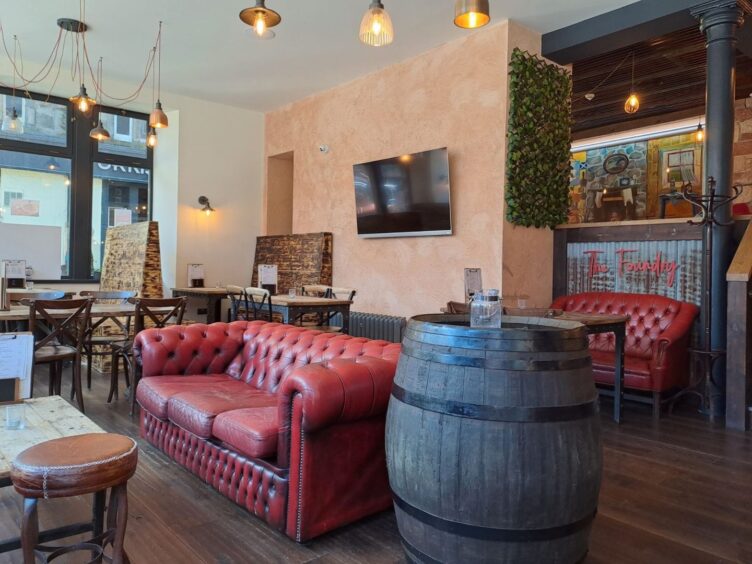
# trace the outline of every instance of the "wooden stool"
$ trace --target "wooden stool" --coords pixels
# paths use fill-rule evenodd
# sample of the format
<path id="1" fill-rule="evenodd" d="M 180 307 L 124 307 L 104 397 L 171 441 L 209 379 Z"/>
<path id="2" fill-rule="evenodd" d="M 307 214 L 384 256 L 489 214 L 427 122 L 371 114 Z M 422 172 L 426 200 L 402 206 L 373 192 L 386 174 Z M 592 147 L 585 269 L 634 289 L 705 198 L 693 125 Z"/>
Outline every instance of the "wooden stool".
<path id="1" fill-rule="evenodd" d="M 16 491 L 24 497 L 24 511 L 21 532 L 21 540 L 24 564 L 34 564 L 36 550 L 50 553 L 47 562 L 67 553 L 86 550 L 92 552 L 92 562 L 101 562 L 103 558 L 116 564 L 124 564 L 130 562 L 123 548 L 127 519 L 127 481 L 134 473 L 137 465 L 138 449 L 135 440 L 122 435 L 103 433 L 94 433 L 61 438 L 40 443 L 21 452 L 12 463 L 11 479 Z M 93 538 L 67 547 L 53 547 L 38 544 L 39 538 L 37 504 L 38 498 L 49 499 L 77 496 L 94 493 L 92 524 L 88 529 L 93 531 Z M 106 526 L 104 520 L 106 492 L 111 487 Z M 104 556 L 104 549 L 112 544 L 112 558 Z"/>

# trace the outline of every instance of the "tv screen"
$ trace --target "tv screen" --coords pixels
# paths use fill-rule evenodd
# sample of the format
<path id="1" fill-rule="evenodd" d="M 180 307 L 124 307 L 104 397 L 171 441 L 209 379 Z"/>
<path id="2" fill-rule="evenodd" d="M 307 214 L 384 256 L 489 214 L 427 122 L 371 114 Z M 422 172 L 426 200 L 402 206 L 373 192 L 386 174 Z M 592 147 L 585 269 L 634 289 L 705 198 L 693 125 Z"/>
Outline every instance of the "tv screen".
<path id="1" fill-rule="evenodd" d="M 355 165 L 354 176 L 358 235 L 365 238 L 412 236 L 451 235 L 450 187 L 447 148 L 433 150 Z"/>

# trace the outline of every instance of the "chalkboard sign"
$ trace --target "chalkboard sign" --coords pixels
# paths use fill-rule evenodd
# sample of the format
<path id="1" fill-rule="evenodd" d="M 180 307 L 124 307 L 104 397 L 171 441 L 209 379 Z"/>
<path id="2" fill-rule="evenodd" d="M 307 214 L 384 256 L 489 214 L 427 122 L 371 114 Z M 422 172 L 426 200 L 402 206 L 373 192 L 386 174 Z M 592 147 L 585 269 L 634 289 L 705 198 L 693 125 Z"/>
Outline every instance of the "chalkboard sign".
<path id="1" fill-rule="evenodd" d="M 0 379 L 0 404 L 13 403 L 20 401 L 20 393 L 19 378 L 11 378 L 9 379 Z"/>

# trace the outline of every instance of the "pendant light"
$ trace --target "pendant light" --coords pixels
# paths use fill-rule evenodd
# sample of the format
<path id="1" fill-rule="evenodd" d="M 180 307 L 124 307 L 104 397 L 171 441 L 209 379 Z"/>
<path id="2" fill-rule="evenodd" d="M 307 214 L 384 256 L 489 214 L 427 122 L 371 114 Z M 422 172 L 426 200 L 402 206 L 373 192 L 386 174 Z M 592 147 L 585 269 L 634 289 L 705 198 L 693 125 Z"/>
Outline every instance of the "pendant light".
<path id="1" fill-rule="evenodd" d="M 394 32 L 391 18 L 380 0 L 372 0 L 368 9 L 362 18 L 359 35 L 360 41 L 367 45 L 377 47 L 389 45 L 394 40 Z"/>
<path id="2" fill-rule="evenodd" d="M 256 37 L 262 39 L 270 39 L 275 36 L 274 32 L 269 29 L 276 26 L 281 22 L 281 17 L 279 13 L 266 7 L 265 0 L 256 0 L 256 6 L 246 8 L 240 12 L 239 16 L 242 21 L 253 28 Z"/>
<path id="3" fill-rule="evenodd" d="M 157 42 L 157 101 L 154 109 L 151 113 L 149 119 L 149 126 L 156 129 L 168 127 L 168 118 L 163 110 L 161 102 L 161 52 L 162 30 L 162 23 L 160 20 Z"/>
<path id="4" fill-rule="evenodd" d="M 697 129 L 695 133 L 695 139 L 697 143 L 703 143 L 705 137 L 704 128 L 702 124 L 701 120 L 698 120 L 698 125 Z"/>
<path id="5" fill-rule="evenodd" d="M 155 148 L 158 143 L 157 133 L 154 127 L 150 127 L 147 134 L 146 143 L 149 148 Z"/>
<path id="6" fill-rule="evenodd" d="M 639 99 L 635 92 L 634 85 L 634 80 L 635 58 L 634 53 L 632 53 L 632 60 L 631 83 L 630 94 L 625 102 L 624 111 L 629 114 L 634 114 L 639 110 L 640 104 Z"/>
<path id="7" fill-rule="evenodd" d="M 474 29 L 482 27 L 486 25 L 490 22 L 489 0 L 455 0 L 455 13 L 454 24 L 459 27 L 465 29 Z"/>
<path id="8" fill-rule="evenodd" d="M 91 130 L 89 136 L 93 139 L 99 142 L 109 140 L 111 136 L 109 132 L 103 127 L 101 120 L 101 110 L 95 128 Z M 95 85 L 97 89 L 98 99 L 98 103 L 101 103 L 102 79 L 102 58 L 100 57 L 98 64 L 98 77 Z"/>
<path id="9" fill-rule="evenodd" d="M 95 99 L 91 98 L 88 94 L 85 86 L 82 82 L 78 95 L 68 98 L 82 114 L 88 115 L 96 103 Z"/>
<path id="10" fill-rule="evenodd" d="M 19 117 L 15 104 L 16 96 L 16 73 L 18 38 L 14 35 L 13 68 L 13 87 L 12 92 L 13 106 L 7 110 L 7 114 L 3 120 L 1 129 L 3 132 L 20 135 L 23 134 L 23 124 Z"/>

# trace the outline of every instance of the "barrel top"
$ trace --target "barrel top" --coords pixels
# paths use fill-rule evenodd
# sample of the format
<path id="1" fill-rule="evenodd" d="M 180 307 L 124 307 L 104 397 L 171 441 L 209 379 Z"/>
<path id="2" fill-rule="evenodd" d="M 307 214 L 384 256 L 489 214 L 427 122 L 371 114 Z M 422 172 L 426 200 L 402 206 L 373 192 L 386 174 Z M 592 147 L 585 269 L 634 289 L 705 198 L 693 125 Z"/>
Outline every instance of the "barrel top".
<path id="1" fill-rule="evenodd" d="M 557 335 L 563 338 L 578 337 L 585 334 L 585 326 L 580 322 L 553 318 L 537 317 L 527 317 L 503 315 L 501 329 L 491 328 L 471 328 L 469 315 L 463 314 L 424 314 L 412 317 L 409 321 L 409 327 L 418 331 L 435 332 L 447 335 L 468 336 L 483 338 L 530 338 L 537 334 Z"/>

